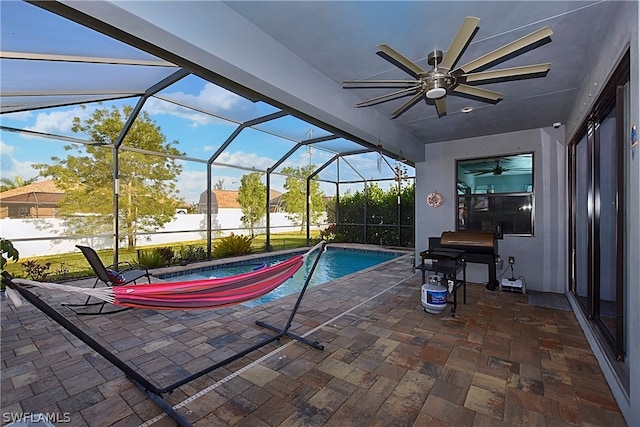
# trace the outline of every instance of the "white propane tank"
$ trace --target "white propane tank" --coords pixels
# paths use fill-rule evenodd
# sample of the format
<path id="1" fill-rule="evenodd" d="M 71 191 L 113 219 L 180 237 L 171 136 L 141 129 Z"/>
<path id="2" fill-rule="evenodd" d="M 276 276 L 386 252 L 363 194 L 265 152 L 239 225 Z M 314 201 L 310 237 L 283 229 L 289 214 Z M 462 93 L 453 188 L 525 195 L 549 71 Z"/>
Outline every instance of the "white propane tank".
<path id="1" fill-rule="evenodd" d="M 433 278 L 422 286 L 421 295 L 422 304 L 425 311 L 434 314 L 439 314 L 443 312 L 447 304 L 447 288 L 441 285 L 438 280 Z"/>

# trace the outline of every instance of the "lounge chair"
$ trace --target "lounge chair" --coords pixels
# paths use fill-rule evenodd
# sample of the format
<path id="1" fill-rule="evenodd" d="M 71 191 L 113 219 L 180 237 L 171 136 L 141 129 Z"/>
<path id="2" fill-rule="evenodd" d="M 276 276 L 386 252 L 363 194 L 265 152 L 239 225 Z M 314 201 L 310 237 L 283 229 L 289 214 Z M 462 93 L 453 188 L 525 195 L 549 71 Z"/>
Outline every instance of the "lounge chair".
<path id="1" fill-rule="evenodd" d="M 116 265 L 112 265 L 105 267 L 95 250 L 90 247 L 79 245 L 75 246 L 81 250 L 96 275 L 96 280 L 93 286 L 94 289 L 101 283 L 110 287 L 119 286 L 133 283 L 136 284 L 141 281 L 147 283 L 151 283 L 150 274 L 147 268 L 141 264 L 135 265 L 128 262 L 121 262 Z M 106 303 L 103 301 L 90 303 L 91 297 L 90 295 L 86 300 L 84 304 L 62 304 L 70 308 L 79 315 L 111 314 L 129 309 L 130 308 L 120 308 L 116 310 L 103 311 Z M 77 309 L 80 307 L 94 307 L 99 309 L 96 311 L 82 311 Z"/>

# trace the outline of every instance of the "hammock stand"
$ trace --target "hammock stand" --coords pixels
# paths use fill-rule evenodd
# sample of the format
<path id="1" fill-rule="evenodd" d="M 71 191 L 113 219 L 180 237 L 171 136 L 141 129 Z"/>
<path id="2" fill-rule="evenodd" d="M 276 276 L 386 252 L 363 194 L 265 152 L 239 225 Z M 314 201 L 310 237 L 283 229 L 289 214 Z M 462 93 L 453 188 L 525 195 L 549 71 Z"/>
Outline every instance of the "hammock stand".
<path id="1" fill-rule="evenodd" d="M 167 386 L 163 387 L 158 387 L 138 372 L 131 366 L 111 352 L 71 322 L 64 316 L 36 295 L 13 281 L 13 277 L 5 271 L 2 272 L 2 284 L 16 291 L 24 298 L 50 318 L 79 339 L 124 373 L 126 377 L 140 389 L 170 417 L 180 426 L 188 427 L 192 425 L 174 409 L 171 404 L 165 401 L 161 395 L 171 393 L 176 389 L 213 371 L 245 356 L 267 345 L 284 337 L 288 337 L 323 351 L 324 346 L 318 342 L 309 340 L 301 336 L 288 332 L 321 256 L 325 249 L 326 242 L 322 241 L 308 252 L 321 248 L 307 277 L 294 306 L 284 327 L 280 328 L 258 320 L 255 324 L 275 332 L 276 334 L 227 358 Z"/>

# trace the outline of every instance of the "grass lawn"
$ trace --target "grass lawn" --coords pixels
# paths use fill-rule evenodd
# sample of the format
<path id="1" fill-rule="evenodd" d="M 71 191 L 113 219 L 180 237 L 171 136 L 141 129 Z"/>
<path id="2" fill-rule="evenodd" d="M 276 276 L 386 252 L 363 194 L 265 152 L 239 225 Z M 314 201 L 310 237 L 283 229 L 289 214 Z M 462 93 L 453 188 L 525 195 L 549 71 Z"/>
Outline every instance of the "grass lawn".
<path id="1" fill-rule="evenodd" d="M 15 277 L 28 278 L 23 264 L 31 261 L 40 266 L 44 266 L 49 262 L 47 281 L 59 281 L 74 278 L 95 276 L 90 266 L 80 251 L 70 253 L 28 258 L 20 258 L 17 262 L 9 261 L 4 268 Z M 302 247 L 306 247 L 306 233 L 275 233 L 270 236 L 272 251 Z M 189 246 L 206 248 L 206 241 L 194 241 L 172 244 L 149 246 L 141 246 L 136 249 L 149 250 L 158 247 L 171 247 L 176 254 L 182 248 Z M 120 262 L 138 263 L 137 250 L 132 251 L 125 248 L 118 251 L 118 258 Z M 258 253 L 265 252 L 266 235 L 256 235 L 252 243 L 252 253 Z M 105 265 L 113 264 L 113 249 L 108 249 L 96 251 Z M 311 238 L 316 240 L 319 236 L 319 232 L 311 232 Z"/>

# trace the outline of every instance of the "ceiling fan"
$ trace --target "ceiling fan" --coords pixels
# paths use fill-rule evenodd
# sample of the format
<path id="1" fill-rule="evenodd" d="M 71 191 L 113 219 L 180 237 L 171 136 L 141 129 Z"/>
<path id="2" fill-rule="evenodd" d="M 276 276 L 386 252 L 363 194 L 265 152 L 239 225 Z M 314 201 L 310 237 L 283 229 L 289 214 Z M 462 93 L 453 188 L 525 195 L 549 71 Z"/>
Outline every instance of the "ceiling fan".
<path id="1" fill-rule="evenodd" d="M 471 174 L 476 176 L 488 174 L 497 175 L 502 175 L 503 172 L 512 171 L 516 171 L 520 170 L 524 171 L 531 170 L 530 168 L 506 168 L 500 165 L 500 160 L 498 159 L 495 166 L 491 168 L 477 169 L 473 169 L 464 173 Z"/>
<path id="2" fill-rule="evenodd" d="M 384 43 L 377 46 L 377 54 L 412 76 L 415 80 L 348 80 L 343 82 L 344 89 L 363 88 L 383 88 L 400 90 L 358 103 L 355 107 L 367 107 L 408 96 L 414 95 L 390 115 L 392 119 L 397 118 L 421 100 L 433 100 L 440 118 L 447 113 L 445 98 L 447 94 L 466 96 L 494 104 L 500 101 L 503 95 L 497 92 L 477 87 L 473 85 L 546 76 L 550 68 L 550 63 L 516 67 L 487 71 L 474 71 L 483 70 L 548 42 L 553 31 L 547 26 L 484 55 L 455 69 L 455 65 L 477 31 L 480 19 L 475 17 L 466 17 L 445 54 L 438 50 L 428 53 L 427 61 L 433 68 L 427 71 Z"/>

